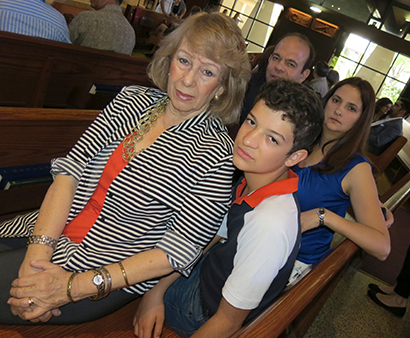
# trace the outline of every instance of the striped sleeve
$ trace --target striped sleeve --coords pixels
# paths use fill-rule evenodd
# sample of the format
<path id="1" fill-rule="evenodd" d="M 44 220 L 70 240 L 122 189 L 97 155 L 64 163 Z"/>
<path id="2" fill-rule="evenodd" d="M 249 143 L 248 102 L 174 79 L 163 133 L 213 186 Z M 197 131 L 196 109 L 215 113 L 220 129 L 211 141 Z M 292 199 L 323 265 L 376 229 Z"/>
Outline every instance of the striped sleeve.
<path id="1" fill-rule="evenodd" d="M 152 101 L 138 96 L 133 99 L 137 102 L 132 106 L 128 107 L 128 105 L 123 102 L 126 97 L 136 92 L 144 92 L 147 88 L 139 86 L 132 87 L 124 87 L 114 100 L 98 115 L 96 119 L 87 129 L 66 157 L 54 159 L 52 161 L 51 173 L 53 177 L 58 174 L 68 175 L 73 177 L 79 182 L 84 169 L 88 164 L 99 152 L 116 138 L 115 135 L 118 137 L 128 134 L 129 130 L 123 131 L 135 124 L 131 122 L 143 108 L 151 105 Z"/>

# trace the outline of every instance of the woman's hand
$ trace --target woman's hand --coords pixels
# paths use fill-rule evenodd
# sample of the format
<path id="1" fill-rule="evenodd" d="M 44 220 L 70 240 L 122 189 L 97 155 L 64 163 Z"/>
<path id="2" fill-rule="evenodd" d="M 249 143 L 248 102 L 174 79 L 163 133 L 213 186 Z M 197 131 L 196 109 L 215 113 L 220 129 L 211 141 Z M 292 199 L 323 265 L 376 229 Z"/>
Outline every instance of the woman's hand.
<path id="1" fill-rule="evenodd" d="M 381 209 L 385 209 L 386 215 L 385 219 L 385 223 L 387 228 L 390 228 L 391 226 L 394 222 L 394 217 L 392 213 L 383 203 L 379 201 Z"/>
<path id="2" fill-rule="evenodd" d="M 301 217 L 300 215 L 301 221 L 301 229 L 302 233 L 309 230 L 316 228 L 319 226 L 319 218 L 317 212 L 320 209 L 313 209 L 303 212 L 301 212 Z"/>
<path id="3" fill-rule="evenodd" d="M 27 253 L 25 258 L 20 267 L 19 272 L 19 278 L 23 277 L 36 274 L 38 272 L 42 272 L 42 269 L 35 268 L 30 265 L 30 261 L 29 253 Z M 47 312 L 40 317 L 30 320 L 34 323 L 41 322 L 47 322 L 53 316 L 58 316 L 61 314 L 60 310 L 57 308 Z M 15 315 L 19 315 L 22 319 L 26 319 L 24 313 L 33 311 L 33 306 L 25 307 L 11 306 L 11 312 Z"/>
<path id="4" fill-rule="evenodd" d="M 386 218 L 385 220 L 387 229 L 388 227 L 389 229 L 394 222 L 394 217 L 392 213 L 389 209 L 386 208 Z"/>
<path id="5" fill-rule="evenodd" d="M 62 268 L 45 260 L 30 262 L 30 266 L 34 269 L 42 271 L 37 273 L 25 276 L 17 279 L 13 281 L 10 293 L 12 297 L 8 302 L 12 307 L 12 314 L 19 315 L 22 319 L 36 321 L 46 321 L 50 319 L 52 315 L 59 315 L 59 307 L 69 302 L 66 293 L 67 283 L 71 273 L 66 271 Z M 30 298 L 35 305 L 30 306 Z"/>
<path id="6" fill-rule="evenodd" d="M 137 337 L 142 338 L 151 338 L 152 336 L 155 338 L 159 338 L 162 332 L 164 321 L 165 313 L 164 315 L 165 310 L 162 293 L 160 294 L 156 294 L 154 289 L 152 289 L 143 296 L 138 308 L 134 317 L 133 323 L 134 327 L 134 333 Z"/>

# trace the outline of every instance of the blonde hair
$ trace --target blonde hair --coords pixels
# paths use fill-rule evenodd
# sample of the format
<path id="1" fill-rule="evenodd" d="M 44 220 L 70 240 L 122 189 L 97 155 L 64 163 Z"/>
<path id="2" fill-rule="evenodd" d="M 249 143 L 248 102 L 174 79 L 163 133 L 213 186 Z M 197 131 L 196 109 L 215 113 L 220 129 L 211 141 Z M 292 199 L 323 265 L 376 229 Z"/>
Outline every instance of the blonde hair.
<path id="1" fill-rule="evenodd" d="M 223 70 L 220 78 L 220 82 L 224 90 L 217 100 L 212 98 L 209 108 L 212 114 L 222 119 L 224 124 L 234 123 L 238 121 L 247 85 L 251 75 L 251 69 L 245 43 L 240 30 L 232 19 L 221 13 L 217 12 L 211 13 L 201 12 L 189 17 L 175 30 L 161 40 L 160 47 L 155 54 L 152 61 L 148 67 L 148 75 L 157 87 L 164 91 L 167 91 L 169 69 L 174 55 L 184 39 L 187 43 L 190 49 L 221 65 Z"/>

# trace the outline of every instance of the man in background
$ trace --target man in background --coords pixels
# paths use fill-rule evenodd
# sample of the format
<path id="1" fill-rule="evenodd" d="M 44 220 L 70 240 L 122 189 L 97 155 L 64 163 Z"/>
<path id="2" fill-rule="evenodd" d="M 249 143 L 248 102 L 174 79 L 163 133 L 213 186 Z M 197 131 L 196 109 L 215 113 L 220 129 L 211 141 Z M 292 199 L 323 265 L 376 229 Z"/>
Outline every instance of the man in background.
<path id="1" fill-rule="evenodd" d="M 135 47 L 135 33 L 133 28 L 123 14 L 120 5 L 123 0 L 90 0 L 91 6 L 96 11 L 84 11 L 80 13 L 73 19 L 69 25 L 70 37 L 73 44 L 104 50 L 113 51 L 119 53 L 130 55 Z"/>
<path id="2" fill-rule="evenodd" d="M 314 66 L 313 73 L 313 78 L 314 78 L 310 83 L 310 85 L 314 91 L 318 93 L 322 98 L 326 95 L 329 90 L 329 86 L 327 80 L 327 75 L 329 71 L 329 67 L 326 62 L 322 61 L 320 61 Z"/>
<path id="3" fill-rule="evenodd" d="M 387 149 L 392 142 L 402 135 L 403 119 L 407 118 L 410 114 L 410 101 L 403 98 L 396 101 L 392 108 L 392 112 L 384 119 L 372 123 L 369 137 L 368 142 L 368 151 L 376 156 L 381 154 L 385 150 Z"/>
<path id="4" fill-rule="evenodd" d="M 70 37 L 66 21 L 63 15 L 54 8 L 46 3 L 45 0 L 0 0 L 0 30 L 20 34 L 47 39 L 68 43 L 70 43 Z"/>
<path id="5" fill-rule="evenodd" d="M 315 50 L 309 39 L 305 35 L 297 33 L 291 33 L 286 35 L 278 42 L 269 58 L 265 74 L 260 72 L 252 74 L 244 100 L 244 104 L 240 119 L 240 124 L 242 124 L 255 103 L 255 98 L 258 93 L 260 88 L 264 83 L 269 82 L 277 78 L 282 78 L 294 80 L 301 83 L 309 76 L 312 63 L 315 56 Z"/>

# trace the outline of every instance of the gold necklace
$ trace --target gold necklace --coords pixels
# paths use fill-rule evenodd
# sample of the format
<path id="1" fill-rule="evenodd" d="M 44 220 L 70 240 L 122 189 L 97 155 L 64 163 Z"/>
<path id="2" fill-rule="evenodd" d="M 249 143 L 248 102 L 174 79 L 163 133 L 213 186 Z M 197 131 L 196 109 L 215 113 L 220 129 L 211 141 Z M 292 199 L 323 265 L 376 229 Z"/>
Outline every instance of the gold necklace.
<path id="1" fill-rule="evenodd" d="M 122 156 L 125 161 L 130 161 L 141 153 L 145 150 L 145 148 L 138 151 L 135 150 L 135 145 L 142 140 L 144 136 L 151 128 L 156 122 L 159 117 L 164 113 L 167 106 L 169 102 L 169 97 L 164 97 L 166 98 L 160 100 L 155 106 L 147 110 L 141 117 L 137 123 L 137 126 L 132 129 L 130 134 L 125 137 L 123 141 L 123 152 Z"/>

